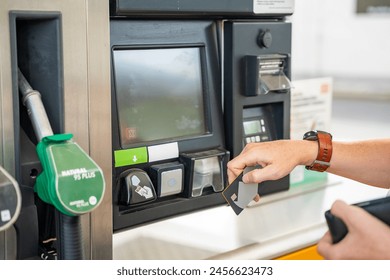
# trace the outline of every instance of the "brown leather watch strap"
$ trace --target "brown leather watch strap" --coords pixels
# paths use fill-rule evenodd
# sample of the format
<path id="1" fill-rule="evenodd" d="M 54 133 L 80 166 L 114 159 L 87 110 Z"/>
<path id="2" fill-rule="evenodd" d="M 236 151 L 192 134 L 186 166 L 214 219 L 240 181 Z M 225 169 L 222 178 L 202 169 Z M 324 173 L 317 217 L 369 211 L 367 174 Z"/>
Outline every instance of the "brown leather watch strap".
<path id="1" fill-rule="evenodd" d="M 329 166 L 330 166 L 330 162 L 332 155 L 332 138 L 331 134 L 324 132 L 318 131 L 317 136 L 318 148 L 318 152 L 316 160 L 312 163 L 312 165 L 306 167 L 307 169 L 322 172 L 326 171 Z"/>

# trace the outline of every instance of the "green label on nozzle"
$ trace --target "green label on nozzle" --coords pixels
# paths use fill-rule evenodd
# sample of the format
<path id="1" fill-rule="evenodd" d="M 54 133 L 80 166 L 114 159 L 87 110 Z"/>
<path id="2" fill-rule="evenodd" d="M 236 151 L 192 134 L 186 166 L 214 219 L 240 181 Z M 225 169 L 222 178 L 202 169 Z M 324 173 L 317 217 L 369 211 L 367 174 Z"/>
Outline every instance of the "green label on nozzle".
<path id="1" fill-rule="evenodd" d="M 48 203 L 53 204 L 57 209 L 66 214 L 71 215 L 80 215 L 92 211 L 101 201 L 103 197 L 105 188 L 105 184 L 102 170 L 99 167 L 77 144 L 71 141 L 56 142 L 48 141 L 41 141 L 36 148 L 43 167 L 43 172 L 37 177 L 36 190 L 41 199 Z"/>
<path id="2" fill-rule="evenodd" d="M 57 176 L 56 189 L 59 199 L 64 207 L 73 213 L 83 213 L 91 211 L 101 199 L 103 193 L 104 183 L 102 173 L 100 169 L 79 146 L 71 142 L 67 142 L 51 146 L 50 150 L 51 152 Z"/>

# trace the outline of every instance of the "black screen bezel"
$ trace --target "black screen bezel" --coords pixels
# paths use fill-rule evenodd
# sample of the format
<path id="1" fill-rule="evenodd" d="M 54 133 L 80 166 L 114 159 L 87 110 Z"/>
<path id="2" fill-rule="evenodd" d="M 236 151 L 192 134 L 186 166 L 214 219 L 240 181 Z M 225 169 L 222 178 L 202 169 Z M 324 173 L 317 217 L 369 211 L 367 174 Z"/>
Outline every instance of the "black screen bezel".
<path id="1" fill-rule="evenodd" d="M 220 147 L 225 147 L 224 128 L 222 110 L 222 102 L 220 57 L 217 33 L 217 27 L 214 21 L 193 20 L 189 21 L 169 20 L 164 21 L 120 20 L 110 20 L 110 36 L 111 66 L 113 70 L 113 64 L 112 57 L 114 49 L 119 48 L 160 47 L 165 47 L 204 46 L 203 61 L 204 73 L 204 84 L 207 88 L 208 105 L 204 107 L 208 114 L 207 119 L 209 123 L 209 133 L 195 137 L 177 140 L 179 153 L 205 150 Z M 113 152 L 126 149 L 121 147 L 119 137 L 115 87 L 113 82 L 111 83 L 112 101 L 112 142 Z M 140 143 L 132 144 L 130 148 L 134 148 L 173 142 L 168 140 L 154 143 Z M 114 81 L 114 74 L 111 70 L 111 80 Z"/>

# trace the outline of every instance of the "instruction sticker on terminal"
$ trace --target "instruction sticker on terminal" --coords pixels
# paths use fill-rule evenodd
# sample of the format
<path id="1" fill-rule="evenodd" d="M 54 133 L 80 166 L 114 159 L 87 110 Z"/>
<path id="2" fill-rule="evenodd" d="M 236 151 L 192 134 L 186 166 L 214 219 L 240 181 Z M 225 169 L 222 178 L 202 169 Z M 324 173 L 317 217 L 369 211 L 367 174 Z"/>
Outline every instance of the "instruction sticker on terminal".
<path id="1" fill-rule="evenodd" d="M 255 14 L 291 14 L 294 12 L 294 8 L 295 0 L 253 0 L 253 10 Z"/>
<path id="2" fill-rule="evenodd" d="M 222 193 L 223 197 L 228 203 L 236 214 L 239 215 L 248 205 L 256 196 L 258 193 L 258 184 L 256 183 L 250 184 L 246 184 L 242 182 L 242 177 L 246 171 L 245 169 Z"/>

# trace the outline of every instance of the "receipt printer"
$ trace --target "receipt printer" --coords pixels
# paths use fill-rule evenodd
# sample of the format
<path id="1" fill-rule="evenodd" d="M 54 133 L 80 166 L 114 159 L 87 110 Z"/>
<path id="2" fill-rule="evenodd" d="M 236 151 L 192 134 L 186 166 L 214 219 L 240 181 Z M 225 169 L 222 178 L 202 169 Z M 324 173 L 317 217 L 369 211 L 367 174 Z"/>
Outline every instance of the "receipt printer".
<path id="1" fill-rule="evenodd" d="M 269 55 L 249 55 L 245 56 L 246 89 L 244 93 L 248 96 L 255 96 L 261 94 L 268 94 L 269 92 L 280 93 L 285 93 L 291 89 L 290 81 L 286 74 L 288 70 L 288 64 L 289 56 L 277 54 Z"/>

